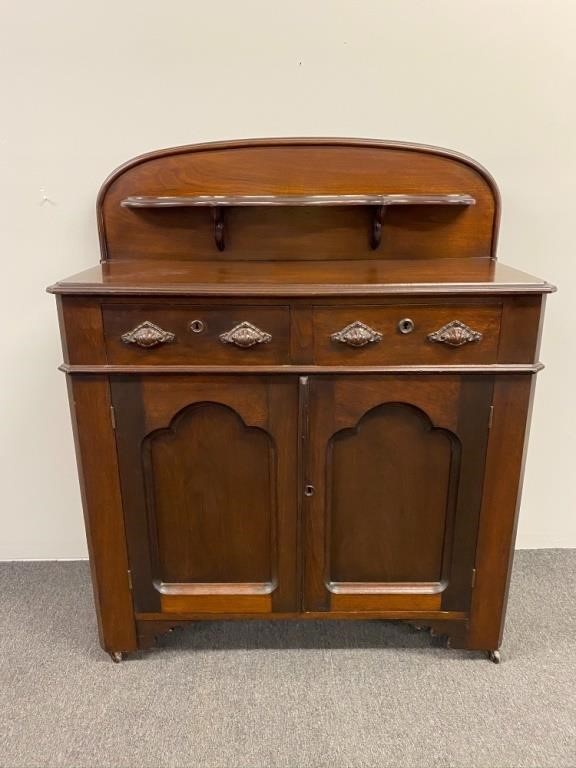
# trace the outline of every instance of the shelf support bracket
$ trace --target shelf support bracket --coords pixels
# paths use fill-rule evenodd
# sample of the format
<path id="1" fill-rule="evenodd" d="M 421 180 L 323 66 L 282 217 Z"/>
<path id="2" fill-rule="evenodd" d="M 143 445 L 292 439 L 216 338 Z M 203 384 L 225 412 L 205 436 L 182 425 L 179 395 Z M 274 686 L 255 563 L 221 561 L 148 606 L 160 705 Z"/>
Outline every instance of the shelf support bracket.
<path id="1" fill-rule="evenodd" d="M 225 250 L 225 229 L 223 209 L 219 206 L 215 206 L 211 208 L 211 211 L 214 229 L 214 238 L 217 249 L 221 252 Z"/>
<path id="2" fill-rule="evenodd" d="M 374 207 L 372 222 L 372 227 L 370 235 L 370 245 L 372 250 L 376 250 L 381 244 L 382 232 L 382 228 L 386 205 L 381 205 Z"/>

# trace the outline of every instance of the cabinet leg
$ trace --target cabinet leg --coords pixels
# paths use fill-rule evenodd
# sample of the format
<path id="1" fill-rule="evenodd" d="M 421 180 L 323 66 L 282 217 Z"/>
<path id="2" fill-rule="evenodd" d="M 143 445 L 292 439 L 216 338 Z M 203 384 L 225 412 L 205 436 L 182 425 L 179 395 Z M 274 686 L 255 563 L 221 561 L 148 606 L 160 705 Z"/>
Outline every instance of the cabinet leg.
<path id="1" fill-rule="evenodd" d="M 489 660 L 498 665 L 501 661 L 501 656 L 499 651 L 497 650 L 490 650 L 487 655 Z"/>
<path id="2" fill-rule="evenodd" d="M 114 651 L 116 652 L 109 652 L 109 654 L 111 658 L 114 663 L 120 663 L 123 659 L 123 653 L 119 651 Z"/>

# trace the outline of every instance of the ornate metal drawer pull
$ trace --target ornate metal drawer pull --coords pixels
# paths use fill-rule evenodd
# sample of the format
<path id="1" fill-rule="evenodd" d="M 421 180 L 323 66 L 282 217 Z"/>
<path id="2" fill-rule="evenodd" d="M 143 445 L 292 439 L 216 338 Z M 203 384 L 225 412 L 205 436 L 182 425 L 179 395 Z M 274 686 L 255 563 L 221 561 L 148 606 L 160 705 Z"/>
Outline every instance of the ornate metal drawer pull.
<path id="1" fill-rule="evenodd" d="M 140 347 L 147 348 L 153 347 L 161 344 L 173 342 L 175 338 L 175 334 L 164 330 L 160 327 L 149 321 L 144 321 L 130 331 L 121 336 L 122 341 L 125 343 L 135 344 Z"/>
<path id="2" fill-rule="evenodd" d="M 353 347 L 361 347 L 371 343 L 378 343 L 382 338 L 382 334 L 360 321 L 355 321 L 339 331 L 332 334 L 330 338 L 335 341 L 347 344 Z"/>
<path id="3" fill-rule="evenodd" d="M 428 335 L 428 340 L 432 342 L 437 342 L 446 344 L 455 347 L 461 346 L 467 343 L 481 341 L 483 337 L 482 333 L 473 330 L 468 326 L 460 321 L 454 320 L 436 331 Z"/>
<path id="4" fill-rule="evenodd" d="M 219 338 L 222 343 L 230 343 L 242 348 L 248 348 L 257 344 L 266 343 L 270 342 L 272 338 L 271 334 L 263 331 L 249 322 L 244 321 L 225 333 L 220 334 Z"/>

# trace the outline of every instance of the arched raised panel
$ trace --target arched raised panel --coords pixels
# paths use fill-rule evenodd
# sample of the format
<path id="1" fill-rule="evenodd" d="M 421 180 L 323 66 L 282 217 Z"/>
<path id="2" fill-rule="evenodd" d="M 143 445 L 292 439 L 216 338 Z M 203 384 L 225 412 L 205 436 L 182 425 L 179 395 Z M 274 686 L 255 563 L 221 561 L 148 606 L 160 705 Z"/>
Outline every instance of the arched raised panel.
<path id="1" fill-rule="evenodd" d="M 328 444 L 327 479 L 326 486 L 329 511 L 329 580 L 335 582 L 439 582 L 442 576 L 442 562 L 446 527 L 452 515 L 455 496 L 455 481 L 458 473 L 459 445 L 457 438 L 446 430 L 435 428 L 425 413 L 412 405 L 401 403 L 384 403 L 365 413 L 355 428 L 338 431 Z"/>
<path id="2" fill-rule="evenodd" d="M 206 379 L 197 379 L 192 383 L 187 376 L 173 377 L 158 379 L 150 378 L 142 383 L 144 398 L 149 404 L 144 415 L 146 432 L 152 432 L 159 429 L 168 428 L 177 414 L 187 408 L 191 403 L 212 402 L 226 406 L 238 414 L 246 426 L 267 429 L 269 425 L 269 414 L 267 404 L 265 383 L 252 379 L 241 383 L 235 382 L 233 387 L 225 377 Z"/>
<path id="3" fill-rule="evenodd" d="M 227 406 L 212 402 L 203 402 L 190 405 L 176 415 L 168 428 L 154 431 L 145 438 L 141 445 L 150 529 L 157 554 L 156 576 L 163 583 L 271 583 L 274 577 L 275 561 L 274 551 L 276 504 L 274 444 L 270 436 L 261 429 L 246 426 L 239 414 Z"/>
<path id="4" fill-rule="evenodd" d="M 348 428 L 354 428 L 365 414 L 385 402 L 406 402 L 423 412 L 435 427 L 457 432 L 458 422 L 458 414 L 453 405 L 459 396 L 461 385 L 460 378 L 451 376 L 418 376 L 389 377 L 384 381 L 375 377 L 358 376 L 353 379 L 343 378 L 335 380 L 332 386 L 333 400 L 337 404 L 330 427 L 331 433 Z"/>
<path id="5" fill-rule="evenodd" d="M 396 611 L 464 609 L 469 599 L 479 495 L 482 487 L 483 449 L 471 450 L 471 436 L 486 433 L 489 413 L 490 383 L 453 376 L 344 376 L 318 377 L 311 381 L 308 411 L 309 455 L 309 476 L 314 492 L 304 499 L 305 553 L 304 603 L 307 610 L 352 611 Z"/>
<path id="6" fill-rule="evenodd" d="M 297 506 L 297 382 L 294 377 L 171 375 L 154 375 L 114 380 L 112 387 L 134 605 L 140 613 L 264 613 L 297 610 L 296 510 Z"/>

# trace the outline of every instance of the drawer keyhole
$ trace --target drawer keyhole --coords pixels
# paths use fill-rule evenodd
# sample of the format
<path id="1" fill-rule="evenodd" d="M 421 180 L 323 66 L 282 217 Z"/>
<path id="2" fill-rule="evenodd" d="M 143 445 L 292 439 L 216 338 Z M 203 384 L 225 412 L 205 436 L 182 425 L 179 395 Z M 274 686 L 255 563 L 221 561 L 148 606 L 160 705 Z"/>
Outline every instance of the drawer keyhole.
<path id="1" fill-rule="evenodd" d="M 400 320 L 398 324 L 398 330 L 403 334 L 407 334 L 411 333 L 414 329 L 415 325 L 413 320 L 409 318 L 405 318 Z"/>
<path id="2" fill-rule="evenodd" d="M 306 485 L 304 489 L 304 495 L 308 497 L 310 497 L 314 495 L 315 489 L 313 485 Z"/>
<path id="3" fill-rule="evenodd" d="M 205 329 L 205 323 L 201 320 L 197 319 L 190 322 L 189 326 L 191 331 L 195 333 L 202 333 Z"/>

